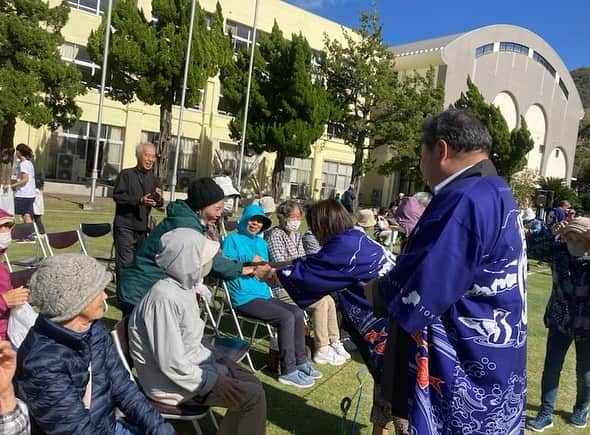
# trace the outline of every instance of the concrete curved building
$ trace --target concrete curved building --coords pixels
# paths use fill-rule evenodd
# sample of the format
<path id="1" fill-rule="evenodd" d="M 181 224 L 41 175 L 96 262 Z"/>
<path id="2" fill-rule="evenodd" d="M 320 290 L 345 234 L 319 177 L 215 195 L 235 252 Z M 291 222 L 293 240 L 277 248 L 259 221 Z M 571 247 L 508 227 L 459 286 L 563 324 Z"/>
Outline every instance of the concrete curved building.
<path id="1" fill-rule="evenodd" d="M 531 31 L 521 27 L 510 25 L 491 25 L 463 33 L 391 47 L 396 56 L 396 69 L 404 73 L 425 73 L 432 65 L 435 69 L 438 81 L 445 88 L 445 107 L 455 102 L 466 88 L 466 80 L 469 75 L 485 98 L 499 107 L 511 129 L 520 125 L 520 116 L 524 117 L 535 142 L 535 148 L 527 155 L 527 167 L 538 171 L 540 175 L 564 178 L 569 185 L 572 173 L 579 122 L 584 113 L 580 97 L 568 70 L 559 56 L 548 43 Z M 411 190 L 411 186 L 397 175 L 380 182 L 376 177 L 366 182 L 373 190 L 365 193 L 381 199 L 379 203 L 388 204 L 394 192 Z"/>

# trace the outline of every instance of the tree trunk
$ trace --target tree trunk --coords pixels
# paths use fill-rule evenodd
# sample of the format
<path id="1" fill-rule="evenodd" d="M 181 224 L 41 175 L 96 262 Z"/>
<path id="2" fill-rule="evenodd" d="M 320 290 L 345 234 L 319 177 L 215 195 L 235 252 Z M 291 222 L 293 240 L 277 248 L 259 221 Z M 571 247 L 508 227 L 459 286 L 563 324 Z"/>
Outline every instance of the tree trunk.
<path id="1" fill-rule="evenodd" d="M 168 186 L 171 180 L 168 179 L 169 157 L 169 146 L 171 139 L 172 117 L 172 104 L 164 104 L 160 106 L 160 134 L 158 142 L 156 145 L 156 157 L 157 155 L 155 172 L 161 186 Z"/>
<path id="2" fill-rule="evenodd" d="M 271 183 L 272 185 L 272 195 L 275 202 L 279 203 L 282 193 L 282 185 L 283 177 L 285 166 L 285 161 L 287 156 L 284 153 L 278 152 L 277 153 L 273 170 Z"/>
<path id="3" fill-rule="evenodd" d="M 355 196 L 354 205 L 355 211 L 358 207 L 358 199 L 360 187 L 360 178 L 362 175 L 364 152 L 364 148 L 363 150 L 365 139 L 363 135 L 358 141 L 355 147 L 355 157 L 352 170 L 351 183 L 354 187 Z"/>
<path id="4" fill-rule="evenodd" d="M 0 139 L 0 184 L 9 184 L 11 180 L 14 155 L 14 140 L 16 120 L 14 117 L 8 118 L 6 123 L 0 127 L 1 132 Z"/>

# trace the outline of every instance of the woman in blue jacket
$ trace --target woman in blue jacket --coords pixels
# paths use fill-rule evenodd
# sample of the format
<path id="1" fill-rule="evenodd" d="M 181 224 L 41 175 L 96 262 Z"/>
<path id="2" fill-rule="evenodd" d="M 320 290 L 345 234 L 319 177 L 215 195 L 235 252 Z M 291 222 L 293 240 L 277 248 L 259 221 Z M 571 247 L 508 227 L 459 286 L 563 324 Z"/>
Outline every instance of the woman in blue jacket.
<path id="1" fill-rule="evenodd" d="M 314 379 L 319 379 L 322 375 L 312 367 L 306 358 L 303 311 L 295 305 L 289 304 L 272 297 L 269 286 L 264 282 L 260 281 L 254 276 L 241 276 L 227 282 L 232 304 L 243 315 L 261 320 L 269 323 L 278 330 L 278 340 L 281 369 L 281 374 L 278 379 L 281 383 L 301 388 L 307 388 L 314 385 Z M 237 233 L 232 233 L 224 239 L 222 247 L 223 254 L 228 258 L 237 260 L 242 263 L 268 261 L 268 250 L 265 240 L 258 235 L 270 227 L 271 221 L 265 214 L 263 209 L 258 205 L 253 204 L 245 208 L 237 228 Z"/>
<path id="2" fill-rule="evenodd" d="M 88 435 L 129 435 L 137 433 L 153 435 L 166 435 L 176 433 L 150 405 L 130 377 L 119 358 L 105 326 L 98 320 L 103 316 L 106 297 L 104 289 L 111 280 L 111 274 L 93 258 L 80 254 L 65 254 L 47 258 L 31 278 L 30 287 L 32 301 L 40 309 L 37 320 L 19 349 L 15 382 L 18 397 L 27 404 L 32 424 L 40 432 L 50 435 L 65 434 Z M 118 408 L 126 415 L 126 421 L 133 429 L 115 418 L 114 407 Z"/>

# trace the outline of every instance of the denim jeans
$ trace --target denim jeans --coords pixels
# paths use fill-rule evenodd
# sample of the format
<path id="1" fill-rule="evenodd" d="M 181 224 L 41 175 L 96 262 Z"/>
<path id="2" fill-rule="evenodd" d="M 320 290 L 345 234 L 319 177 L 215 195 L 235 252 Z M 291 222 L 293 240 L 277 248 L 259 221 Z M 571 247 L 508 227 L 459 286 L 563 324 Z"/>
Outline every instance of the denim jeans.
<path id="1" fill-rule="evenodd" d="M 567 352 L 572 342 L 575 342 L 576 354 L 576 370 L 577 392 L 574 409 L 587 409 L 590 398 L 590 340 L 574 340 L 574 338 L 564 334 L 551 327 L 548 331 L 544 369 L 542 378 L 541 407 L 540 414 L 552 415 L 554 404 L 557 394 L 560 375 Z"/>

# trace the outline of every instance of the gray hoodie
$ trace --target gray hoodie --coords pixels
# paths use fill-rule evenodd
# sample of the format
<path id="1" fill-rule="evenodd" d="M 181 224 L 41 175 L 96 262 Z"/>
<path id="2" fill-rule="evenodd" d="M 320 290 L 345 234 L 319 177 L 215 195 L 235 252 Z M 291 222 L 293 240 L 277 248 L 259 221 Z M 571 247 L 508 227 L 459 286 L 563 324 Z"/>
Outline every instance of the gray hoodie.
<path id="1" fill-rule="evenodd" d="M 205 396 L 216 383 L 218 376 L 227 374 L 227 369 L 216 362 L 211 350 L 202 343 L 205 324 L 201 318 L 193 286 L 201 280 L 201 268 L 205 239 L 201 233 L 189 228 L 180 228 L 164 234 L 160 241 L 160 250 L 156 258 L 156 262 L 166 275 L 155 284 L 134 309 L 129 319 L 129 342 L 131 355 L 138 374 L 139 381 L 146 394 L 153 399 L 163 403 L 174 405 L 197 396 Z"/>

